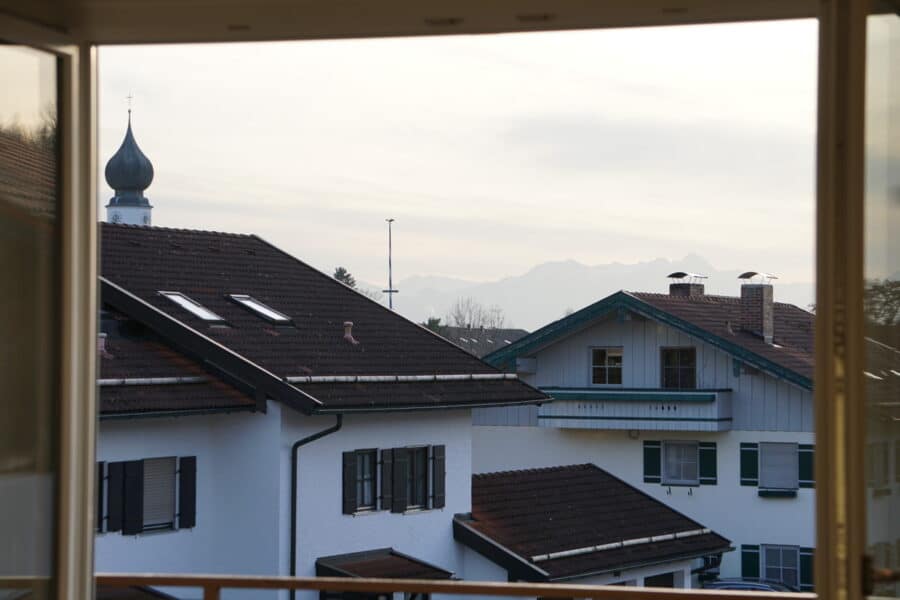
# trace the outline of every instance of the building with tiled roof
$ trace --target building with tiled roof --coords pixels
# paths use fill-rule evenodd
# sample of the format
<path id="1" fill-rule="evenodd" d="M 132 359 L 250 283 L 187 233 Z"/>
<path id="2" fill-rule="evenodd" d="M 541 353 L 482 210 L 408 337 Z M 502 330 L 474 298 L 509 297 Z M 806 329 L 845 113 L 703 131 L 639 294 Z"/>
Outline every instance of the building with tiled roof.
<path id="1" fill-rule="evenodd" d="M 484 358 L 540 389 L 555 400 L 538 406 L 478 410 L 475 415 L 474 457 L 475 473 L 592 462 L 638 489 L 733 540 L 738 551 L 723 555 L 722 576 L 773 579 L 804 590 L 811 589 L 815 502 L 813 472 L 813 313 L 774 300 L 776 289 L 768 280 L 745 279 L 737 296 L 707 295 L 700 280 L 681 273 L 667 294 L 620 291 L 545 326 Z"/>
<path id="2" fill-rule="evenodd" d="M 438 333 L 448 340 L 480 358 L 501 349 L 526 336 L 529 332 L 523 329 L 511 328 L 500 328 L 439 326 Z"/>
<path id="3" fill-rule="evenodd" d="M 592 464 L 575 465 L 480 474 L 473 476 L 472 513 L 455 516 L 454 535 L 468 550 L 506 572 L 508 580 L 631 585 L 660 585 L 667 579 L 669 587 L 684 587 L 692 581 L 693 561 L 706 559 L 708 565 L 718 564 L 723 553 L 731 550 L 729 540 Z M 467 560 L 476 561 L 475 556 L 467 556 Z"/>
<path id="4" fill-rule="evenodd" d="M 384 577 L 412 567 L 447 577 L 464 575 L 450 527 L 453 514 L 471 510 L 471 410 L 480 407 L 524 406 L 547 401 L 543 393 L 315 269 L 255 236 L 104 223 L 101 227 L 101 327 L 98 362 L 100 411 L 96 561 L 99 571 L 221 572 L 312 575 L 322 568 Z"/>

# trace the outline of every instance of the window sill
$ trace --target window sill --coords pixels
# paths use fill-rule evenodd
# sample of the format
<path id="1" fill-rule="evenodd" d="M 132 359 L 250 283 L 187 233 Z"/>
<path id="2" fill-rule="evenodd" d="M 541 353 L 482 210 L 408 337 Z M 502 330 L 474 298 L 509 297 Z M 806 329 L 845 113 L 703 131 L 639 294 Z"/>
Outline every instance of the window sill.
<path id="1" fill-rule="evenodd" d="M 797 490 L 779 489 L 758 489 L 758 497 L 769 498 L 793 498 L 797 497 Z"/>
<path id="2" fill-rule="evenodd" d="M 407 515 L 411 515 L 438 511 L 442 511 L 444 508 L 438 508 L 416 507 L 411 507 L 399 514 Z"/>
<path id="3" fill-rule="evenodd" d="M 700 487 L 699 482 L 667 482 L 663 481 L 660 485 L 667 487 L 675 487 L 696 488 Z"/>
<path id="4" fill-rule="evenodd" d="M 377 510 L 374 508 L 368 508 L 364 509 L 359 509 L 354 512 L 347 515 L 353 517 L 358 517 L 370 515 L 374 515 L 385 511 L 383 510 Z"/>

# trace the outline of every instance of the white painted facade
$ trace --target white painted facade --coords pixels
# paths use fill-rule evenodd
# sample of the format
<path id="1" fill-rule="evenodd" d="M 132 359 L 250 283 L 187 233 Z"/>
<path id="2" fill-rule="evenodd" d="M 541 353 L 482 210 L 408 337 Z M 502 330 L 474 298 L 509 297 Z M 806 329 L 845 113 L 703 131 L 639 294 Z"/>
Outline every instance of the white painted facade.
<path id="1" fill-rule="evenodd" d="M 714 402 L 726 402 L 732 419 L 727 428 L 712 428 L 691 418 L 703 417 L 692 404 L 679 405 L 676 394 L 663 402 L 562 401 L 539 407 L 480 409 L 474 412 L 473 465 L 475 473 L 591 462 L 730 539 L 738 550 L 741 544 L 772 544 L 815 547 L 815 489 L 798 489 L 795 498 L 760 497 L 757 487 L 740 485 L 740 444 L 772 442 L 814 444 L 812 392 L 765 373 L 736 369 L 733 356 L 682 331 L 630 313 L 625 320 L 614 315 L 572 334 L 519 360 L 526 371 L 520 378 L 541 388 L 583 388 L 589 390 L 660 390 L 662 347 L 695 347 L 697 387 L 702 390 L 722 390 Z M 644 440 L 716 442 L 717 484 L 679 487 L 643 482 L 643 444 Z M 591 385 L 591 349 L 598 347 L 623 348 L 622 384 L 610 386 Z M 738 551 L 723 556 L 722 577 L 741 577 L 741 557 Z M 707 403 L 706 408 L 721 416 L 727 407 Z"/>

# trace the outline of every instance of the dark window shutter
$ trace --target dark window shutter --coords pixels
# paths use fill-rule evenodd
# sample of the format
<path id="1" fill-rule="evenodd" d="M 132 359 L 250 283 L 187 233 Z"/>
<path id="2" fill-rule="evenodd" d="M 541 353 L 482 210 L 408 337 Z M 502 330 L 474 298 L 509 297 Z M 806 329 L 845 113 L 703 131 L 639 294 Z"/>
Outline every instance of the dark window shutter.
<path id="1" fill-rule="evenodd" d="M 380 507 L 383 511 L 392 509 L 393 489 L 393 450 L 389 449 L 381 450 L 381 503 Z"/>
<path id="2" fill-rule="evenodd" d="M 393 451 L 393 472 L 392 483 L 393 497 L 391 507 L 391 511 L 395 513 L 402 513 L 408 508 L 407 486 L 407 482 L 409 475 L 410 463 L 408 450 L 404 448 L 395 448 Z"/>
<path id="3" fill-rule="evenodd" d="M 444 445 L 437 445 L 432 448 L 433 457 L 432 474 L 432 489 L 433 495 L 432 508 L 444 508 L 445 502 L 446 451 Z"/>
<path id="4" fill-rule="evenodd" d="M 125 461 L 124 466 L 123 505 L 123 521 L 122 530 L 125 535 L 142 533 L 143 527 L 143 461 Z"/>
<path id="5" fill-rule="evenodd" d="M 717 484 L 717 448 L 715 442 L 699 442 L 699 483 L 702 485 L 713 485 Z"/>
<path id="6" fill-rule="evenodd" d="M 342 504 L 342 510 L 343 514 L 353 514 L 358 507 L 356 493 L 356 480 L 357 458 L 356 452 L 351 451 L 349 452 L 343 452 L 342 465 L 342 479 L 343 483 Z"/>
<path id="7" fill-rule="evenodd" d="M 798 480 L 799 487 L 804 488 L 815 488 L 814 473 L 814 445 L 808 445 L 800 444 L 798 448 L 799 453 L 798 460 L 799 467 Z"/>
<path id="8" fill-rule="evenodd" d="M 178 524 L 181 529 L 193 528 L 196 524 L 196 456 L 180 457 L 179 462 Z"/>
<path id="9" fill-rule="evenodd" d="M 106 531 L 111 532 L 122 531 L 123 522 L 124 494 L 124 462 L 112 462 L 107 465 L 108 476 L 107 487 L 107 518 Z"/>
<path id="10" fill-rule="evenodd" d="M 814 585 L 813 569 L 814 561 L 814 548 L 800 548 L 799 556 L 800 562 L 800 587 L 801 591 L 813 591 Z"/>
<path id="11" fill-rule="evenodd" d="M 97 495 L 96 502 L 96 532 L 103 532 L 104 504 L 105 506 L 104 489 L 104 480 L 105 462 L 101 461 L 98 461 L 96 471 L 96 491 Z"/>
<path id="12" fill-rule="evenodd" d="M 754 443 L 740 443 L 740 484 L 746 486 L 758 486 L 759 480 L 759 460 L 758 455 L 759 453 L 758 444 Z"/>
<path id="13" fill-rule="evenodd" d="M 661 441 L 644 441 L 643 446 L 644 477 L 643 479 L 645 483 L 661 483 Z"/>
<path id="14" fill-rule="evenodd" d="M 757 545 L 741 545 L 741 572 L 743 578 L 752 579 L 758 579 L 760 575 L 760 547 Z"/>

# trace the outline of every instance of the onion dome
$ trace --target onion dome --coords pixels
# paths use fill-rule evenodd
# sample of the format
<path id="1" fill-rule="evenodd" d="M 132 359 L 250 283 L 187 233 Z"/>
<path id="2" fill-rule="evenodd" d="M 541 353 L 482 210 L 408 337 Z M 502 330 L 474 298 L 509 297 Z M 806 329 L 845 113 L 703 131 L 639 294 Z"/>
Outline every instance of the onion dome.
<path id="1" fill-rule="evenodd" d="M 108 206 L 136 206 L 149 207 L 149 201 L 143 194 L 144 190 L 149 187 L 153 180 L 154 172 L 152 164 L 139 148 L 134 138 L 131 126 L 131 113 L 129 109 L 128 126 L 124 140 L 116 153 L 110 158 L 105 168 L 105 178 L 110 187 L 115 191 L 115 195 L 110 199 Z"/>

